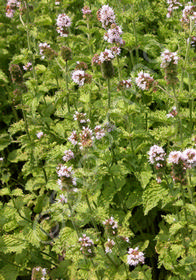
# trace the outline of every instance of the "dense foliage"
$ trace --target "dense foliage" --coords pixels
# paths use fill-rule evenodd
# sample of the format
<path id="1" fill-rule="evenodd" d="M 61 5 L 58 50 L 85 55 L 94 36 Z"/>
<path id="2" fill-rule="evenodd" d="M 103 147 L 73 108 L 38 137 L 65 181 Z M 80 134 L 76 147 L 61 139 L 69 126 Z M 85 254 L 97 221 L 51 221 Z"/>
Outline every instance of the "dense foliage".
<path id="1" fill-rule="evenodd" d="M 9 0 L 0 4 L 1 13 L 0 34 L 0 132 L 0 186 L 0 280 L 89 279 L 161 279 L 165 280 L 196 279 L 196 171 L 195 91 L 196 85 L 196 1 L 156 0 L 87 1 L 77 0 L 20 0 Z"/>

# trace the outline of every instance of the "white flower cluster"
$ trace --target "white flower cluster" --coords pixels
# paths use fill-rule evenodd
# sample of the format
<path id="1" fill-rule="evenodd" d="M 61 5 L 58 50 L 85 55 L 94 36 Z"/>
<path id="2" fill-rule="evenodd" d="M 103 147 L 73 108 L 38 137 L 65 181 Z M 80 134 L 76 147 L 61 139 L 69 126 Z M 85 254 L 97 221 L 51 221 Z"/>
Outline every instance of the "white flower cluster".
<path id="1" fill-rule="evenodd" d="M 112 239 L 111 241 L 108 237 L 107 243 L 105 245 L 105 252 L 108 253 L 112 253 L 112 248 L 114 247 L 115 243 Z"/>
<path id="2" fill-rule="evenodd" d="M 176 164 L 177 165 L 181 163 L 184 163 L 184 169 L 191 168 L 195 167 L 196 165 L 196 150 L 191 148 L 189 148 L 183 151 L 184 152 L 178 151 L 174 151 L 170 152 L 169 156 L 168 157 L 168 163 Z"/>
<path id="3" fill-rule="evenodd" d="M 43 276 L 42 278 L 41 276 L 41 280 L 46 280 L 46 277 L 45 276 L 47 275 L 46 268 L 43 268 L 43 269 L 40 267 L 35 268 L 36 271 L 40 271 L 41 270 L 41 272 Z"/>
<path id="4" fill-rule="evenodd" d="M 72 80 L 77 84 L 80 86 L 83 86 L 86 81 L 87 74 L 86 74 L 84 70 L 75 70 L 72 74 Z"/>
<path id="5" fill-rule="evenodd" d="M 123 34 L 122 29 L 118 26 L 114 24 L 112 24 L 110 29 L 108 29 L 106 34 L 104 36 L 104 40 L 108 42 L 109 43 L 113 44 L 114 43 L 119 45 L 123 45 L 124 43 L 124 42 L 120 36 L 121 35 Z"/>
<path id="6" fill-rule="evenodd" d="M 104 128 L 107 132 L 111 132 L 115 130 L 115 125 L 111 124 L 113 123 L 107 122 L 104 124 Z"/>
<path id="7" fill-rule="evenodd" d="M 178 113 L 176 107 L 175 106 L 173 107 L 172 108 L 171 112 L 166 115 L 168 119 L 169 118 L 171 118 L 169 117 L 174 118 Z"/>
<path id="8" fill-rule="evenodd" d="M 64 177 L 64 176 L 69 178 L 70 176 L 71 178 L 74 173 L 72 170 L 72 167 L 70 167 L 72 166 L 68 167 L 64 165 L 61 165 L 57 167 L 57 173 L 59 177 Z"/>
<path id="9" fill-rule="evenodd" d="M 21 2 L 16 0 L 9 0 L 7 1 L 6 12 L 6 17 L 11 18 L 13 17 L 15 12 L 16 8 L 20 7 Z"/>
<path id="10" fill-rule="evenodd" d="M 82 9 L 83 16 L 84 15 L 88 15 L 92 13 L 92 12 L 88 6 L 84 6 Z"/>
<path id="11" fill-rule="evenodd" d="M 62 37 L 67 37 L 69 33 L 68 28 L 69 27 L 71 26 L 71 20 L 64 12 L 63 14 L 59 14 L 56 22 L 57 26 L 57 31 L 60 35 Z"/>
<path id="12" fill-rule="evenodd" d="M 62 159 L 66 162 L 74 158 L 74 153 L 69 149 L 70 150 L 65 150 L 64 153 L 64 155 Z"/>
<path id="13" fill-rule="evenodd" d="M 123 85 L 127 88 L 130 88 L 132 86 L 131 81 L 131 79 L 127 79 L 129 80 L 122 80 Z"/>
<path id="14" fill-rule="evenodd" d="M 115 23 L 115 15 L 113 9 L 107 5 L 103 5 L 101 9 L 98 12 L 98 20 L 102 23 L 102 27 L 105 28 L 106 28 L 110 25 L 114 23 Z"/>
<path id="15" fill-rule="evenodd" d="M 33 68 L 32 69 L 32 64 L 33 63 L 29 62 L 27 64 L 23 66 L 23 69 L 26 71 L 30 70 L 30 72 Z"/>
<path id="16" fill-rule="evenodd" d="M 196 6 L 193 6 L 191 2 L 189 2 L 187 6 L 185 6 L 184 10 L 183 8 L 181 22 L 186 23 L 184 24 L 189 24 L 191 19 L 194 23 L 195 25 L 196 23 Z"/>
<path id="17" fill-rule="evenodd" d="M 134 248 L 136 249 L 130 248 L 129 247 L 127 259 L 127 263 L 132 266 L 135 266 L 139 264 L 140 263 L 144 264 L 145 259 L 144 256 L 143 252 L 140 252 L 138 249 L 138 247 Z"/>
<path id="18" fill-rule="evenodd" d="M 67 199 L 62 193 L 59 197 L 58 202 L 64 204 L 68 203 L 67 202 Z"/>
<path id="19" fill-rule="evenodd" d="M 120 47 L 114 46 L 112 47 L 111 48 L 112 54 L 115 56 L 120 55 L 121 51 Z"/>
<path id="20" fill-rule="evenodd" d="M 90 239 L 91 238 L 85 235 L 87 234 L 83 234 L 83 237 L 80 237 L 79 240 L 81 246 L 80 250 L 84 255 L 88 257 L 92 257 L 94 254 L 94 242 Z"/>
<path id="21" fill-rule="evenodd" d="M 86 113 L 81 113 L 77 111 L 76 111 L 73 117 L 75 121 L 80 121 L 78 122 L 82 124 L 83 123 L 91 122 L 90 121 L 89 119 L 86 119 Z"/>
<path id="22" fill-rule="evenodd" d="M 142 71 L 138 73 L 138 77 L 135 79 L 137 86 L 143 90 L 149 90 L 152 85 L 153 85 L 154 81 L 153 77 L 151 77 L 149 73 L 145 73 Z"/>
<path id="23" fill-rule="evenodd" d="M 164 166 L 165 158 L 166 154 L 162 147 L 160 147 L 156 145 L 155 145 L 151 147 L 149 152 L 148 153 L 149 157 L 149 161 L 152 165 L 153 163 L 157 169 L 162 168 Z"/>
<path id="24" fill-rule="evenodd" d="M 102 138 L 105 136 L 105 132 L 104 128 L 101 127 L 101 125 L 96 125 L 98 126 L 95 126 L 94 130 L 96 139 L 100 140 Z"/>
<path id="25" fill-rule="evenodd" d="M 176 0 L 167 0 L 167 2 L 169 5 L 168 9 L 166 10 L 168 10 L 167 17 L 170 18 L 172 14 L 173 10 L 175 10 L 179 8 L 181 5 L 182 7 L 182 4 Z"/>
<path id="26" fill-rule="evenodd" d="M 74 130 L 71 134 L 69 138 L 68 139 L 74 146 L 78 144 L 79 138 L 76 131 Z"/>
<path id="27" fill-rule="evenodd" d="M 112 235 L 116 235 L 117 233 L 118 224 L 114 219 L 113 217 L 110 218 L 105 220 L 103 223 L 105 225 L 107 233 Z"/>
<path id="28" fill-rule="evenodd" d="M 178 63 L 179 57 L 177 56 L 177 52 L 170 52 L 169 50 L 165 50 L 161 55 L 162 60 L 161 67 L 163 68 L 167 68 L 170 64 L 174 64 L 177 65 Z"/>
<path id="29" fill-rule="evenodd" d="M 107 49 L 105 49 L 103 53 L 102 51 L 99 57 L 99 61 L 102 63 L 105 61 L 110 61 L 115 58 L 114 57 L 114 56 L 111 50 Z"/>
<path id="30" fill-rule="evenodd" d="M 89 127 L 84 127 L 83 126 L 82 131 L 79 135 L 80 136 L 80 140 L 79 145 L 81 150 L 83 150 L 85 148 L 91 147 L 93 144 L 94 139 L 93 132 Z"/>
<path id="31" fill-rule="evenodd" d="M 64 165 L 60 164 L 57 168 L 57 174 L 60 179 L 58 179 L 58 184 L 61 190 L 62 190 L 64 186 L 70 185 L 74 185 L 74 186 L 78 185 L 76 183 L 76 178 L 72 177 L 74 176 L 74 171 L 73 171 L 71 166 L 69 167 L 68 167 Z"/>
<path id="32" fill-rule="evenodd" d="M 195 48 L 196 46 L 196 36 L 192 36 L 194 37 L 191 37 L 191 43 L 190 41 L 191 46 Z"/>
<path id="33" fill-rule="evenodd" d="M 122 89 L 127 89 L 131 88 L 132 84 L 131 83 L 131 79 L 127 79 L 129 80 L 123 80 L 119 82 L 118 87 L 117 86 L 118 91 Z"/>
<path id="34" fill-rule="evenodd" d="M 36 135 L 38 139 L 41 139 L 44 135 L 45 134 L 41 131 L 36 134 Z"/>
<path id="35" fill-rule="evenodd" d="M 40 43 L 39 45 L 41 58 L 44 59 L 45 57 L 45 55 L 44 54 L 47 49 L 50 49 L 50 44 L 47 44 L 46 42 L 44 43 Z"/>

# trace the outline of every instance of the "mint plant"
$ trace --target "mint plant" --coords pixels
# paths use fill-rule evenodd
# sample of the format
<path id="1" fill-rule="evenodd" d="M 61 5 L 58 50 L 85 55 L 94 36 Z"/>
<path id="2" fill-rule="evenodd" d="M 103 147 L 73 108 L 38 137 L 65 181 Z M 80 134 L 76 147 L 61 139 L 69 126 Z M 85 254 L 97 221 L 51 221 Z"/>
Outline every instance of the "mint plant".
<path id="1" fill-rule="evenodd" d="M 10 0 L 0 4 L 1 14 L 1 25 L 0 78 L 1 82 L 0 109 L 0 171 L 0 211 L 0 280 L 17 279 L 50 280 L 65 279 L 195 279 L 196 260 L 195 255 L 195 184 L 196 180 L 195 101 L 195 1 L 121 1 L 117 2 L 67 1 L 21 1 Z"/>

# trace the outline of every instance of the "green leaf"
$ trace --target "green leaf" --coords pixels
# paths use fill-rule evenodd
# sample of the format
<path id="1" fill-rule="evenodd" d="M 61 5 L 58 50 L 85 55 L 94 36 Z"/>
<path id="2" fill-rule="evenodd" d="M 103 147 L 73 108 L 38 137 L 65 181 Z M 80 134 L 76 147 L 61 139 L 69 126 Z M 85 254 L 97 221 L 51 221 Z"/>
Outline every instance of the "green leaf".
<path id="1" fill-rule="evenodd" d="M 43 208 L 47 203 L 48 202 L 48 198 L 44 195 L 40 196 L 39 196 L 36 202 L 36 204 L 34 208 L 34 212 L 37 213 L 41 213 L 41 212 Z"/>
<path id="2" fill-rule="evenodd" d="M 19 274 L 18 271 L 17 267 L 11 264 L 7 264 L 1 268 L 0 271 L 0 280 L 16 280 Z M 1 262 L 0 265 L 1 267 Z"/>
<path id="3" fill-rule="evenodd" d="M 0 82 L 8 83 L 8 79 L 4 72 L 1 70 L 0 71 Z"/>
<path id="4" fill-rule="evenodd" d="M 48 15 L 42 15 L 38 17 L 37 16 L 34 20 L 34 23 L 38 25 L 39 26 L 45 26 L 52 25 L 52 20 L 50 16 Z"/>
<path id="5" fill-rule="evenodd" d="M 4 150 L 10 143 L 11 141 L 10 142 L 10 138 L 9 134 L 1 134 L 0 137 L 0 151 Z"/>
<path id="6" fill-rule="evenodd" d="M 147 215 L 150 210 L 157 206 L 160 201 L 164 198 L 164 201 L 168 194 L 168 190 L 160 184 L 159 185 L 156 181 L 152 180 L 149 185 L 148 185 L 144 191 L 142 198 L 143 202 L 144 210 L 144 214 Z"/>

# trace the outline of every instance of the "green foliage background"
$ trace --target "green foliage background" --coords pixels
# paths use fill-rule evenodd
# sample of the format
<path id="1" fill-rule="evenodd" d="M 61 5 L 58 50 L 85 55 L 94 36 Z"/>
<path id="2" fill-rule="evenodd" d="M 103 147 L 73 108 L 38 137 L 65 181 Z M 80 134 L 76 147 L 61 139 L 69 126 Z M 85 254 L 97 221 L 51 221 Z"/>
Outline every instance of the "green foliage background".
<path id="1" fill-rule="evenodd" d="M 151 146 L 156 144 L 163 147 L 167 153 L 195 146 L 195 113 L 194 109 L 196 94 L 195 49 L 186 43 L 190 35 L 195 36 L 195 28 L 191 34 L 180 23 L 182 7 L 175 11 L 171 18 L 166 17 L 168 4 L 164 0 L 114 1 L 61 1 L 60 6 L 55 5 L 55 1 L 21 1 L 28 8 L 22 14 L 17 10 L 12 19 L 5 17 L 6 3 L 1 2 L 0 27 L 0 154 L 4 160 L 0 162 L 1 174 L 0 205 L 1 209 L 0 222 L 0 280 L 41 279 L 39 274 L 36 278 L 31 278 L 33 268 L 38 267 L 47 268 L 49 279 L 192 279 L 196 279 L 195 202 L 195 168 L 188 175 L 188 186 L 181 186 L 174 183 L 170 175 L 171 168 L 167 167 L 161 185 L 156 182 L 156 172 L 148 162 L 148 152 Z M 100 67 L 92 66 L 91 61 L 94 55 L 111 46 L 102 39 L 105 32 L 95 15 L 104 3 L 114 8 L 118 24 L 122 27 L 125 44 L 121 49 L 120 57 L 113 62 L 115 74 L 111 81 L 111 107 L 108 112 L 108 93 L 107 82 L 102 76 Z M 90 127 L 105 123 L 109 118 L 115 129 L 100 140 L 96 140 L 92 148 L 81 151 L 71 145 L 68 139 L 73 129 L 81 132 L 81 128 L 72 118 L 76 110 L 87 113 L 90 120 Z M 65 149 L 73 149 L 76 156 L 72 164 L 78 184 L 78 192 L 69 194 L 68 204 L 63 205 L 57 201 L 61 193 L 57 184 L 56 166 L 61 162 Z M 180 59 L 178 69 L 177 100 L 180 109 L 178 118 L 170 119 L 165 116 L 176 102 L 173 91 L 164 79 L 164 73 L 160 66 L 160 53 L 166 49 L 178 52 Z M 117 91 L 120 74 L 121 79 L 135 78 L 140 70 L 149 71 L 160 86 L 155 92 L 151 90 L 143 92 L 133 83 L 132 89 Z M 102 222 L 112 216 L 119 222 L 119 236 L 129 237 L 129 243 L 116 239 L 118 245 L 109 258 L 105 253 L 104 244 L 108 238 Z M 71 74 L 78 61 L 84 61 L 88 66 L 88 73 L 92 75 L 92 83 L 78 88 L 71 79 Z M 85 233 L 93 239 L 96 245 L 93 263 L 81 255 L 78 237 Z M 65 38 L 59 37 L 56 31 L 56 17 L 64 11 L 72 20 L 69 37 Z M 33 65 L 33 72 L 23 72 L 23 85 L 12 82 L 9 68 L 13 63 L 21 67 L 30 61 Z M 145 255 L 145 264 L 134 268 L 127 265 L 127 249 L 138 247 Z M 55 59 L 41 59 L 38 45 L 47 42 L 58 55 Z M 68 72 L 66 72 L 66 63 L 60 55 L 61 46 L 68 46 L 72 51 L 72 60 L 68 61 Z M 92 15 L 89 20 L 83 19 L 81 10 L 85 4 L 91 7 Z M 70 100 L 70 113 L 66 104 L 68 92 Z M 39 140 L 36 135 L 41 130 L 45 135 Z M 69 91 L 67 90 L 66 79 L 68 83 Z"/>

